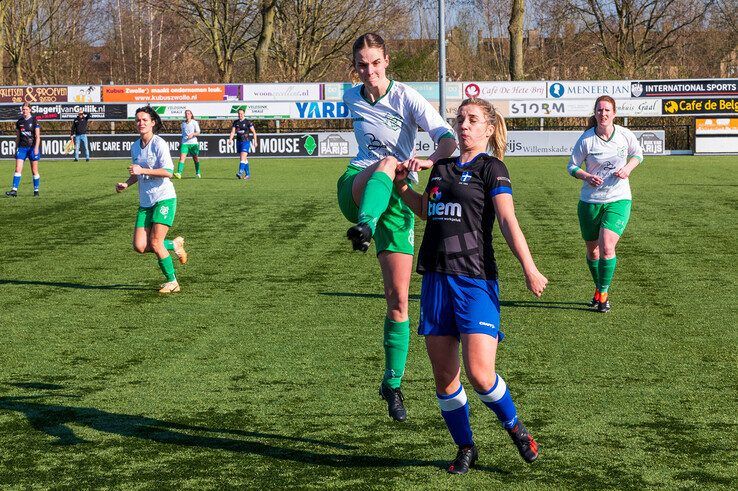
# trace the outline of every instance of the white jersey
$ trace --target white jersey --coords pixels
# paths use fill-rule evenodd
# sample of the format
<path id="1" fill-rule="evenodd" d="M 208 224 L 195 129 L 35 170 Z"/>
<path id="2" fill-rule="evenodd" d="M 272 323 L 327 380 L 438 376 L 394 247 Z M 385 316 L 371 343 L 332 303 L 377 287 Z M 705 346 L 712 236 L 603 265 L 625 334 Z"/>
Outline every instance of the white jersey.
<path id="1" fill-rule="evenodd" d="M 182 122 L 181 127 L 181 144 L 188 144 L 197 143 L 198 141 L 196 136 L 188 139 L 187 135 L 191 133 L 200 133 L 200 129 L 199 124 L 196 120 L 192 119 L 189 123 L 186 120 Z"/>
<path id="2" fill-rule="evenodd" d="M 155 135 L 143 149 L 141 139 L 136 140 L 131 149 L 132 162 L 144 168 L 151 169 L 166 169 L 173 172 L 174 168 L 168 145 L 161 137 Z M 138 175 L 138 181 L 140 206 L 146 208 L 154 206 L 158 202 L 166 199 L 177 198 L 174 186 L 170 179 L 166 177 L 157 177 L 146 175 Z"/>
<path id="3" fill-rule="evenodd" d="M 386 94 L 372 104 L 362 94 L 363 84 L 353 87 L 344 93 L 343 101 L 347 106 L 351 114 L 355 136 L 359 147 L 358 155 L 351 161 L 351 165 L 361 168 L 365 168 L 388 156 L 393 156 L 401 162 L 410 158 L 414 149 L 418 126 L 426 130 L 437 144 L 444 135 L 453 138 L 453 130 L 433 106 L 414 89 L 402 83 L 390 81 Z"/>
<path id="4" fill-rule="evenodd" d="M 595 188 L 588 183 L 583 183 L 580 195 L 580 200 L 589 203 L 605 203 L 632 198 L 628 179 L 620 179 L 613 173 L 626 165 L 629 159 L 634 157 L 641 161 L 643 160 L 643 152 L 638 140 L 630 130 L 618 125 L 614 125 L 614 129 L 610 138 L 606 141 L 597 135 L 594 128 L 590 128 L 583 133 L 575 145 L 568 165 L 570 172 L 586 163 L 586 171 L 603 179 L 603 184 Z"/>

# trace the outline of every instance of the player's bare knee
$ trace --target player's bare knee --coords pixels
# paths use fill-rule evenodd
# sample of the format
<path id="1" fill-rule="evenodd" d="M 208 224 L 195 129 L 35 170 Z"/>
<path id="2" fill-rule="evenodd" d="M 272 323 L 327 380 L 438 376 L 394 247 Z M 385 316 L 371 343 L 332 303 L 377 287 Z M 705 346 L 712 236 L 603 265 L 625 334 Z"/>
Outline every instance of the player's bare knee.
<path id="1" fill-rule="evenodd" d="M 143 254 L 147 252 L 147 244 L 135 243 L 134 242 L 133 247 L 133 248 L 136 253 Z"/>
<path id="2" fill-rule="evenodd" d="M 496 375 L 495 371 L 491 371 L 471 368 L 467 375 L 472 385 L 477 392 L 486 392 L 490 390 L 494 384 L 496 379 Z"/>

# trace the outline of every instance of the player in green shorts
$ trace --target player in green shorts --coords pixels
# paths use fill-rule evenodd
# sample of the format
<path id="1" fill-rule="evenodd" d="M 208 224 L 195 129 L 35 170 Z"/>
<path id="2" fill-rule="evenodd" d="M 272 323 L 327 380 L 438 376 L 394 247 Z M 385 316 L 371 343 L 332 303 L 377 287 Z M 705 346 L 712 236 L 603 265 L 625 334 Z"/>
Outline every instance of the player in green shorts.
<path id="1" fill-rule="evenodd" d="M 188 109 L 185 112 L 185 120 L 181 124 L 181 136 L 180 157 L 177 170 L 173 175 L 179 180 L 182 176 L 187 156 L 191 155 L 195 165 L 196 177 L 201 179 L 201 171 L 199 159 L 199 143 L 196 137 L 200 135 L 200 129 L 199 124 L 194 118 L 192 111 Z"/>
<path id="2" fill-rule="evenodd" d="M 173 293 L 181 291 L 169 251 L 173 251 L 181 264 L 186 264 L 188 257 L 183 245 L 185 241 L 181 236 L 169 241 L 165 238 L 174 221 L 177 205 L 176 193 L 171 181 L 173 164 L 167 143 L 156 134 L 162 126 L 161 119 L 151 107 L 147 106 L 138 109 L 136 113 L 136 125 L 141 137 L 131 147 L 132 165 L 128 168 L 130 176 L 125 182 L 116 183 L 116 191 L 120 193 L 137 182 L 139 186 L 139 207 L 135 223 L 133 242 L 134 250 L 140 254 L 151 252 L 157 256 L 159 266 L 166 280 L 160 287 L 159 293 Z"/>
<path id="3" fill-rule="evenodd" d="M 584 181 L 581 191 L 578 211 L 581 233 L 586 245 L 586 260 L 595 285 L 595 292 L 590 306 L 603 313 L 610 311 L 609 291 L 617 262 L 615 248 L 629 221 L 632 201 L 632 197 L 628 179 L 631 173 L 643 160 L 643 151 L 635 135 L 629 129 L 614 124 L 616 102 L 610 96 L 600 96 L 595 103 L 594 116 L 590 118 L 589 126 L 575 145 L 568 166 L 569 174 Z"/>
<path id="4" fill-rule="evenodd" d="M 354 224 L 347 233 L 355 250 L 366 251 L 374 238 L 384 283 L 384 292 L 387 305 L 384 327 L 385 370 L 380 387 L 380 395 L 386 400 L 390 417 L 397 421 L 406 420 L 406 412 L 400 387 L 407 359 L 410 335 L 408 311 L 408 298 L 414 251 L 414 220 L 412 211 L 403 203 L 394 189 L 393 181 L 398 163 L 403 162 L 413 171 L 431 167 L 436 160 L 450 156 L 456 147 L 452 129 L 431 105 L 413 89 L 403 84 L 388 79 L 385 72 L 390 62 L 384 41 L 378 34 L 368 33 L 359 37 L 353 45 L 353 66 L 362 84 L 347 90 L 343 99 L 351 113 L 359 151 L 339 180 L 337 186 L 339 206 L 345 217 Z M 438 146 L 428 160 L 414 158 L 413 153 L 418 126 L 429 132 Z M 414 171 L 411 180 L 418 180 Z"/>

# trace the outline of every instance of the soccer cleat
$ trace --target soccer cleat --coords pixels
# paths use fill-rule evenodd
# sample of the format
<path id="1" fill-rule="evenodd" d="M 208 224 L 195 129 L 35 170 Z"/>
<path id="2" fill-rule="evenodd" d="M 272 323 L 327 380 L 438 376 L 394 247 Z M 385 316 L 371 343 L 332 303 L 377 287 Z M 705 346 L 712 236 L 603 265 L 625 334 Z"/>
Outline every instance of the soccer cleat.
<path id="1" fill-rule="evenodd" d="M 197 173 L 196 176 L 196 178 L 199 178 L 197 179 L 201 178 L 201 174 L 199 173 Z"/>
<path id="2" fill-rule="evenodd" d="M 184 238 L 180 236 L 173 239 L 174 252 L 178 259 L 181 264 L 186 264 L 188 260 L 188 255 L 183 246 L 184 242 Z"/>
<path id="3" fill-rule="evenodd" d="M 76 158 L 75 157 L 74 162 L 78 162 L 79 160 L 80 159 Z"/>
<path id="4" fill-rule="evenodd" d="M 362 253 L 367 251 L 371 242 L 372 235 L 369 226 L 363 223 L 358 223 L 347 230 L 347 237 L 352 243 L 353 250 L 360 250 Z"/>
<path id="5" fill-rule="evenodd" d="M 597 312 L 601 313 L 605 313 L 610 312 L 611 308 L 609 300 L 605 300 L 604 302 L 598 302 L 597 308 Z"/>
<path id="6" fill-rule="evenodd" d="M 17 190 L 13 189 L 10 189 L 12 190 L 6 192 L 5 195 L 8 197 L 17 197 Z"/>
<path id="7" fill-rule="evenodd" d="M 379 391 L 380 396 L 388 403 L 388 413 L 391 418 L 397 421 L 402 422 L 406 420 L 407 416 L 406 410 L 403 403 L 404 398 L 400 388 L 393 389 L 382 382 Z"/>
<path id="8" fill-rule="evenodd" d="M 447 472 L 453 474 L 466 474 L 472 466 L 473 467 L 478 459 L 478 451 L 477 446 L 473 445 L 469 447 L 459 447 L 457 453 L 456 457 L 447 469 Z"/>
<path id="9" fill-rule="evenodd" d="M 236 174 L 236 179 L 240 179 L 238 180 L 242 179 L 242 175 L 239 173 Z"/>
<path id="10" fill-rule="evenodd" d="M 536 460 L 538 456 L 538 445 L 521 421 L 518 421 L 512 429 L 506 430 L 515 444 L 521 456 L 526 462 L 530 463 Z"/>
<path id="11" fill-rule="evenodd" d="M 182 177 L 180 173 L 174 173 L 173 176 L 177 179 L 181 179 L 181 177 Z"/>
<path id="12" fill-rule="evenodd" d="M 177 281 L 176 280 L 162 284 L 159 293 L 166 294 L 180 292 L 180 287 Z"/>
<path id="13" fill-rule="evenodd" d="M 249 180 L 251 179 L 250 175 L 245 174 L 243 178 L 245 180 Z"/>
<path id="14" fill-rule="evenodd" d="M 90 158 L 86 158 L 85 160 L 86 162 L 90 162 Z"/>
<path id="15" fill-rule="evenodd" d="M 40 195 L 38 190 L 34 190 L 33 195 L 35 197 L 39 197 Z"/>

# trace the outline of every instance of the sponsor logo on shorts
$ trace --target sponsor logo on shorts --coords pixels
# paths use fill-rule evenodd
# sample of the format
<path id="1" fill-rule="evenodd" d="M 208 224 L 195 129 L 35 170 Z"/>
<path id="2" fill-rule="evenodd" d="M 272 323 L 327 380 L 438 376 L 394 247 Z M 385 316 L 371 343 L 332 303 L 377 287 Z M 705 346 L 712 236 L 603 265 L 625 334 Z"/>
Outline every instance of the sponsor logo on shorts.
<path id="1" fill-rule="evenodd" d="M 408 241 L 411 246 L 414 246 L 414 231 L 412 228 L 409 232 Z"/>
<path id="2" fill-rule="evenodd" d="M 161 215 L 165 216 L 168 215 L 169 211 L 169 207 L 167 206 L 162 206 L 160 209 L 160 211 Z"/>
<path id="3" fill-rule="evenodd" d="M 495 325 L 492 323 L 485 322 L 483 321 L 479 321 L 479 325 L 485 326 L 486 327 L 495 328 Z"/>

